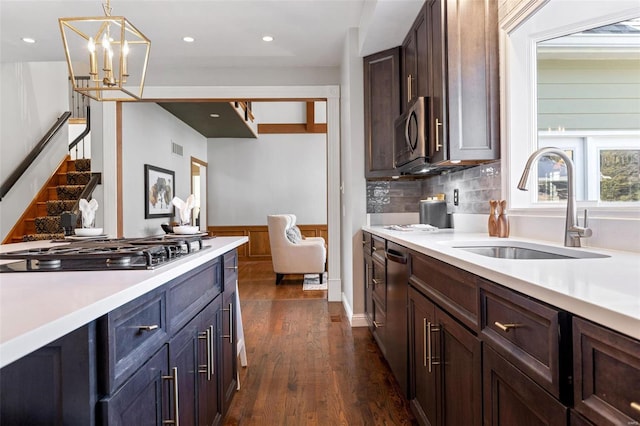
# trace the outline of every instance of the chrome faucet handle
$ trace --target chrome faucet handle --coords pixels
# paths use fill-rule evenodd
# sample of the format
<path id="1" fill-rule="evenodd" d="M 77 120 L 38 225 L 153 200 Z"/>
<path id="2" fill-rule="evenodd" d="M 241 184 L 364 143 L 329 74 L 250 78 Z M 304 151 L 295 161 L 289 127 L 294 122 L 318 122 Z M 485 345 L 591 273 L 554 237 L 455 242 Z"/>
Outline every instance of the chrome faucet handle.
<path id="1" fill-rule="evenodd" d="M 587 238 L 592 236 L 592 231 L 588 226 L 588 211 L 586 208 L 584 211 L 584 221 L 583 219 L 584 224 L 581 228 L 578 223 L 573 227 L 568 230 L 574 233 L 575 233 L 577 237 Z M 578 222 L 577 219 L 576 222 Z"/>

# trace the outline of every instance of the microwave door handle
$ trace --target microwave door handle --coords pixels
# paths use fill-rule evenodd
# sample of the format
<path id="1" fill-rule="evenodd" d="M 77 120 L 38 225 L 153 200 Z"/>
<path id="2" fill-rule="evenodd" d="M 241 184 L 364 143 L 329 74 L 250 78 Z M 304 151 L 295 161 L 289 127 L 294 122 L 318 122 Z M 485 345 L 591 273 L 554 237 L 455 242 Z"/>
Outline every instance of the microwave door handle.
<path id="1" fill-rule="evenodd" d="M 410 139 L 409 130 L 411 119 L 414 111 L 410 111 L 405 121 L 405 142 L 408 147 L 410 152 L 413 153 L 413 150 L 412 145 Z"/>

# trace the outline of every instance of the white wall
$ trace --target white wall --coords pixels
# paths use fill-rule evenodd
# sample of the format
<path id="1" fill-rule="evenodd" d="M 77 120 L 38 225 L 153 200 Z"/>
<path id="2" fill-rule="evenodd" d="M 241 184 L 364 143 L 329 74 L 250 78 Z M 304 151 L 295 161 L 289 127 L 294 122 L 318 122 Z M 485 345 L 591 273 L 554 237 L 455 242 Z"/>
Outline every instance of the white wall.
<path id="1" fill-rule="evenodd" d="M 123 229 L 125 237 L 135 237 L 162 234 L 161 223 L 171 221 L 175 218 L 145 219 L 144 176 L 144 165 L 148 164 L 175 172 L 175 195 L 184 200 L 190 193 L 190 178 L 191 156 L 201 159 L 207 159 L 207 139 L 155 103 L 138 102 L 134 103 L 123 103 L 122 112 L 122 151 L 123 183 Z M 172 154 L 171 147 L 172 141 L 183 146 L 183 156 Z"/>
<path id="2" fill-rule="evenodd" d="M 343 304 L 353 326 L 367 326 L 364 314 L 364 283 L 362 241 L 361 227 L 366 224 L 366 182 L 364 178 L 364 135 L 363 96 L 363 60 L 358 54 L 358 29 L 353 29 L 346 35 L 341 72 L 341 158 L 342 198 L 341 245 L 344 261 L 342 262 Z"/>
<path id="3" fill-rule="evenodd" d="M 1 63 L 0 73 L 0 183 L 4 181 L 64 112 L 68 110 L 68 86 L 66 62 L 33 62 L 31 63 Z M 68 126 L 63 126 L 48 148 L 39 157 L 0 203 L 0 235 L 4 238 L 31 201 L 58 166 L 66 154 L 68 145 Z"/>
<path id="4" fill-rule="evenodd" d="M 260 134 L 258 139 L 208 139 L 208 177 L 209 199 L 208 225 L 213 226 L 242 225 L 266 225 L 267 214 L 290 213 L 296 214 L 298 224 L 327 224 L 326 141 L 326 134 Z"/>

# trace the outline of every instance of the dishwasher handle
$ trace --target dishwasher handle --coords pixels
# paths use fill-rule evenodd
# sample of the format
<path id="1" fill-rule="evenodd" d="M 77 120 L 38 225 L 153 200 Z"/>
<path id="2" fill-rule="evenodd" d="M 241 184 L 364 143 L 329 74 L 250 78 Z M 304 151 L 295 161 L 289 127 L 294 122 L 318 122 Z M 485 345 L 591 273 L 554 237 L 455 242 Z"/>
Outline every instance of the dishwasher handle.
<path id="1" fill-rule="evenodd" d="M 396 251 L 392 249 L 387 249 L 385 253 L 387 260 L 398 263 L 405 264 L 407 263 L 407 255 Z"/>

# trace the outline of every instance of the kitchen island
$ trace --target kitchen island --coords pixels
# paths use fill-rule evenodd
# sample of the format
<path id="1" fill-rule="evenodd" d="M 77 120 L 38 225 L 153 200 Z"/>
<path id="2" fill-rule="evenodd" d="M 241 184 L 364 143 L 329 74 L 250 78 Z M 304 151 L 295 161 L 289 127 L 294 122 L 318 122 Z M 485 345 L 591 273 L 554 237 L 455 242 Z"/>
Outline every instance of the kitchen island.
<path id="1" fill-rule="evenodd" d="M 105 424 L 141 424 L 139 418 L 178 419 L 188 424 L 198 419 L 212 423 L 220 420 L 235 388 L 235 300 L 237 288 L 237 248 L 248 241 L 248 237 L 219 237 L 202 240 L 203 248 L 148 270 L 129 270 L 32 272 L 0 273 L 0 362 L 3 384 L 2 419 L 20 421 L 19 410 L 8 402 L 12 393 L 28 397 L 39 387 L 42 399 L 50 402 L 51 413 L 40 416 L 60 423 Z M 74 390 L 62 389 L 61 394 L 51 397 L 53 391 L 39 383 L 29 383 L 27 373 L 36 366 L 45 366 L 43 372 L 53 381 L 60 379 L 63 384 L 76 381 Z M 35 242 L 0 246 L 3 253 L 59 243 Z M 178 377 L 182 391 L 178 400 Z M 18 377 L 24 380 L 11 381 L 8 377 Z M 79 392 L 73 397 L 64 392 Z M 136 400 L 145 395 L 146 401 Z M 68 365 L 71 358 L 76 365 Z"/>

